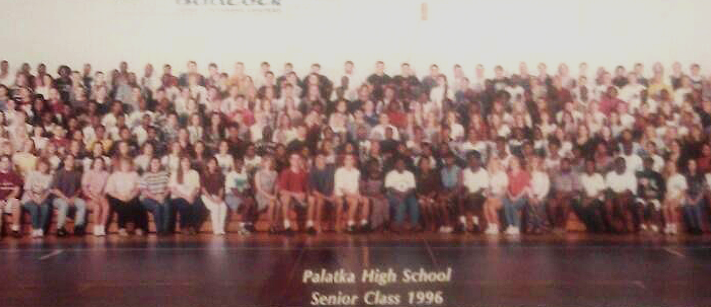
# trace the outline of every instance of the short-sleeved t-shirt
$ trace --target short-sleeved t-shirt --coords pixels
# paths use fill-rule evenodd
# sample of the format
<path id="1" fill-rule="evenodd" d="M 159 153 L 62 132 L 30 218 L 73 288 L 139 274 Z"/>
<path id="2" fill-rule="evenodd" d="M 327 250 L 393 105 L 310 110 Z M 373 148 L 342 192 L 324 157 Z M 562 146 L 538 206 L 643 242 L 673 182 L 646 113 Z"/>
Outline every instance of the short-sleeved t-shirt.
<path id="1" fill-rule="evenodd" d="M 335 176 L 335 170 L 331 165 L 327 165 L 322 171 L 317 168 L 312 168 L 309 174 L 309 184 L 311 188 L 325 195 L 330 195 L 334 192 Z"/>
<path id="2" fill-rule="evenodd" d="M 281 172 L 278 179 L 278 185 L 279 189 L 291 192 L 299 193 L 303 193 L 307 191 L 308 187 L 308 174 L 304 171 L 294 172 L 290 168 Z"/>

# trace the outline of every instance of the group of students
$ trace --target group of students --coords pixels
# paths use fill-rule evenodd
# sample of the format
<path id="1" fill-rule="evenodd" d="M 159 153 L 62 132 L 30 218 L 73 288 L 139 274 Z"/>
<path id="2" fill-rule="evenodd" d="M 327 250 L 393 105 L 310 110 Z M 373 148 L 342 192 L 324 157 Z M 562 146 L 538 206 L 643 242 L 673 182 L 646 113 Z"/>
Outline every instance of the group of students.
<path id="1" fill-rule="evenodd" d="M 543 62 L 534 76 L 522 62 L 514 75 L 497 65 L 488 79 L 483 66 L 478 64 L 471 80 L 460 65 L 454 65 L 451 78 L 432 64 L 429 74 L 419 79 L 407 62 L 401 65 L 399 74 L 390 78 L 383 62 L 376 62 L 374 73 L 361 79 L 352 61 L 345 62 L 343 72 L 333 80 L 320 73 L 320 64 L 313 64 L 308 75 L 301 80 L 288 62 L 279 78 L 264 61 L 254 79 L 245 72 L 245 63 L 237 62 L 231 75 L 210 63 L 207 76 L 200 75 L 196 61 L 189 61 L 186 72 L 175 77 L 167 63 L 160 77 L 149 63 L 140 78 L 123 62 L 107 75 L 87 64 L 78 72 L 63 64 L 53 77 L 41 63 L 34 74 L 27 62 L 12 74 L 6 60 L 0 64 L 0 222 L 9 221 L 8 230 L 20 237 L 25 213 L 30 213 L 33 237 L 42 237 L 52 224 L 58 236 L 67 236 L 66 217 L 73 215 L 74 235 L 85 235 L 89 211 L 94 227 L 88 232 L 102 237 L 115 211 L 120 235 L 146 234 L 151 213 L 157 234 L 197 233 L 207 213 L 214 235 L 225 235 L 228 221 L 235 221 L 241 234 L 253 233 L 258 220 L 264 217 L 270 233 L 308 232 L 433 231 L 444 233 L 475 232 L 498 234 L 564 232 L 572 213 L 578 216 L 588 231 L 623 233 L 703 233 L 709 217 L 711 174 L 711 81 L 702 76 L 700 66 L 691 64 L 688 75 L 677 61 L 668 76 L 660 63 L 653 64 L 653 77 L 646 79 L 644 65 L 638 62 L 630 72 L 620 65 L 611 73 L 601 66 L 594 75 L 588 75 L 586 62 L 581 64 L 576 78 L 563 63 L 552 76 Z"/>

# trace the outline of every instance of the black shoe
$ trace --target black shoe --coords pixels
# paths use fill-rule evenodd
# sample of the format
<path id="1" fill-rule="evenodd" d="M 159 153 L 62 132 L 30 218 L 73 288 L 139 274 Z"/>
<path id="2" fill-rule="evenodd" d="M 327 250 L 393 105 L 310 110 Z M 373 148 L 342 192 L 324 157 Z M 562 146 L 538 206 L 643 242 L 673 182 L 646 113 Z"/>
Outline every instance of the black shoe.
<path id="1" fill-rule="evenodd" d="M 291 236 L 294 235 L 294 231 L 290 228 L 286 228 L 282 231 L 282 235 L 283 234 L 287 236 Z"/>
<path id="2" fill-rule="evenodd" d="M 13 231 L 12 232 L 12 236 L 15 238 L 21 238 L 22 236 L 23 235 L 19 232 L 21 231 L 15 230 Z"/>
<path id="3" fill-rule="evenodd" d="M 69 234 L 68 233 L 64 228 L 60 228 L 62 229 L 58 229 L 56 235 L 58 237 L 65 237 Z"/>
<path id="4" fill-rule="evenodd" d="M 465 227 L 461 223 L 457 223 L 454 228 L 453 233 L 457 234 L 461 234 L 465 232 Z"/>
<path id="5" fill-rule="evenodd" d="M 82 226 L 78 226 L 74 228 L 74 233 L 73 231 L 74 236 L 84 236 L 85 234 L 85 228 Z"/>
<path id="6" fill-rule="evenodd" d="M 190 227 L 188 230 L 188 235 L 196 235 L 197 233 L 195 229 L 196 228 Z"/>
<path id="7" fill-rule="evenodd" d="M 347 226 L 346 231 L 348 233 L 352 234 L 356 233 L 356 229 L 355 226 Z"/>
<path id="8" fill-rule="evenodd" d="M 278 232 L 275 227 L 274 228 L 273 226 L 269 228 L 268 233 L 272 235 L 277 234 Z"/>
<path id="9" fill-rule="evenodd" d="M 256 232 L 256 228 L 251 224 L 247 224 L 246 226 L 245 224 L 245 229 L 252 233 Z"/>
<path id="10" fill-rule="evenodd" d="M 480 226 L 477 224 L 475 224 L 470 231 L 470 233 L 477 234 L 475 233 L 480 233 L 481 231 Z"/>
<path id="11" fill-rule="evenodd" d="M 316 235 L 317 233 L 316 229 L 313 227 L 308 227 L 306 231 L 307 234 L 312 235 Z"/>
<path id="12" fill-rule="evenodd" d="M 371 228 L 369 224 L 367 223 L 361 225 L 358 231 L 361 233 L 367 233 L 371 231 Z"/>

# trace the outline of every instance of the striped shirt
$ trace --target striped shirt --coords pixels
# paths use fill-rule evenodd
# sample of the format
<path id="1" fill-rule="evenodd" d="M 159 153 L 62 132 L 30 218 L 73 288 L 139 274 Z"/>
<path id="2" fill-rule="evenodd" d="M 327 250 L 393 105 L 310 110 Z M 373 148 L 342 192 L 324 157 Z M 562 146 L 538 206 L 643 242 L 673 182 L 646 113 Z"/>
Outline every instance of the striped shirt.
<path id="1" fill-rule="evenodd" d="M 147 172 L 142 176 L 140 184 L 141 189 L 150 193 L 153 195 L 160 195 L 167 194 L 169 190 L 168 189 L 169 177 L 168 173 L 164 171 L 161 171 L 156 173 L 151 172 Z"/>

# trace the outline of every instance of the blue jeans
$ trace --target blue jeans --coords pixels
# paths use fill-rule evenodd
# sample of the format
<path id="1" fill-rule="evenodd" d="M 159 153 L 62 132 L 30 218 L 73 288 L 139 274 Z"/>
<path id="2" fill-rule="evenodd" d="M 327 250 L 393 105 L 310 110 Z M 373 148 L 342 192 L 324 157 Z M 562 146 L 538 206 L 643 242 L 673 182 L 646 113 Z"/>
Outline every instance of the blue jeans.
<path id="1" fill-rule="evenodd" d="M 532 229 L 536 229 L 536 228 L 540 229 L 546 227 L 547 218 L 546 215 L 546 210 L 548 203 L 544 202 L 541 202 L 536 205 L 530 203 L 525 206 L 528 212 L 528 224 Z"/>
<path id="2" fill-rule="evenodd" d="M 28 211 L 31 217 L 32 229 L 35 230 L 42 229 L 46 224 L 48 219 L 51 206 L 49 199 L 47 199 L 39 205 L 34 201 L 30 200 L 22 204 L 22 209 Z"/>
<path id="3" fill-rule="evenodd" d="M 181 198 L 177 198 L 171 199 L 170 204 L 173 209 L 174 207 L 176 212 L 179 212 L 180 216 L 180 228 L 184 230 L 191 228 L 196 228 L 200 217 L 199 216 L 200 212 L 199 197 L 192 203 L 189 202 L 185 199 Z M 171 218 L 175 217 L 171 215 Z"/>
<path id="4" fill-rule="evenodd" d="M 701 209 L 702 211 L 703 197 L 702 200 L 696 203 L 690 203 L 692 202 L 687 203 L 682 207 L 684 215 L 685 215 L 688 222 L 688 225 L 691 230 L 701 230 L 701 218 L 702 214 Z"/>
<path id="5" fill-rule="evenodd" d="M 141 202 L 142 206 L 153 214 L 155 227 L 157 233 L 163 233 L 167 232 L 169 225 L 169 219 L 171 210 L 170 205 L 168 201 L 161 203 L 153 199 L 149 198 L 144 198 Z"/>
<path id="6" fill-rule="evenodd" d="M 512 201 L 508 196 L 503 198 L 503 207 L 506 221 L 508 226 L 516 227 L 520 227 L 520 213 L 523 207 L 527 205 L 527 200 L 524 198 L 520 198 L 516 201 Z"/>
<path id="7" fill-rule="evenodd" d="M 53 206 L 57 208 L 58 213 L 57 216 L 57 228 L 59 229 L 63 228 L 66 222 L 67 215 L 69 214 L 70 205 L 63 198 L 56 197 L 52 202 Z M 75 210 L 75 218 L 74 223 L 75 227 L 79 227 L 83 226 L 85 222 L 86 212 L 86 204 L 84 200 L 80 198 L 75 197 L 72 204 Z"/>
<path id="8" fill-rule="evenodd" d="M 409 213 L 410 220 L 410 224 L 414 226 L 418 225 L 419 221 L 419 208 L 417 200 L 414 194 L 410 194 L 401 199 L 391 194 L 387 196 L 390 205 L 391 211 L 394 212 L 394 219 L 396 223 L 400 224 L 405 221 L 405 215 Z"/>

